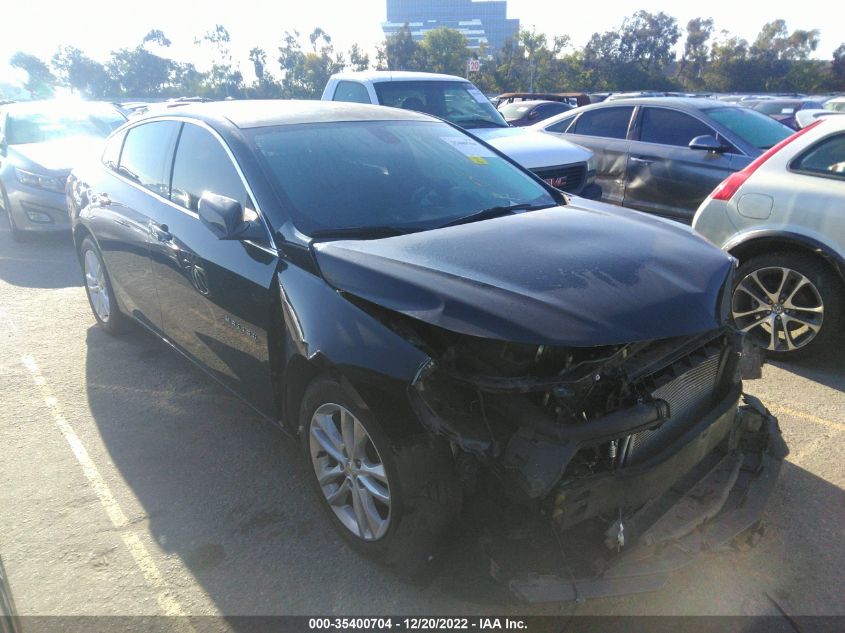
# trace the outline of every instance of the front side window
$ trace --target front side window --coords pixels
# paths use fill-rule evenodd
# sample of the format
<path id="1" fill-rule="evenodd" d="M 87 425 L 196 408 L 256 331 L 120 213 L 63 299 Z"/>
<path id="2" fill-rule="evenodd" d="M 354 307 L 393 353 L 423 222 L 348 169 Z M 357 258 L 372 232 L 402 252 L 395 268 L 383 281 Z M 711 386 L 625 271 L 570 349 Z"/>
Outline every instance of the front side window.
<path id="1" fill-rule="evenodd" d="M 121 132 L 109 138 L 105 146 L 101 159 L 104 165 L 108 168 L 116 171 L 118 168 L 120 156 L 125 136 L 125 132 Z"/>
<path id="2" fill-rule="evenodd" d="M 170 170 L 174 147 L 181 123 L 174 121 L 155 121 L 133 127 L 127 131 L 120 158 L 118 172 L 123 176 L 165 198 L 169 196 Z"/>
<path id="3" fill-rule="evenodd" d="M 545 131 L 549 132 L 558 133 L 565 133 L 568 129 L 577 115 L 565 117 L 558 121 L 552 124 L 545 128 Z"/>
<path id="4" fill-rule="evenodd" d="M 821 140 L 803 153 L 792 165 L 792 169 L 814 175 L 828 176 L 845 180 L 845 134 L 839 134 Z"/>
<path id="5" fill-rule="evenodd" d="M 417 111 L 443 118 L 459 126 L 467 128 L 496 127 L 507 127 L 507 123 L 487 98 L 472 83 L 461 81 L 398 81 L 394 82 L 379 82 L 374 85 L 380 105 Z"/>
<path id="6" fill-rule="evenodd" d="M 333 101 L 364 103 L 371 103 L 368 92 L 365 86 L 357 82 L 347 81 L 340 81 L 336 88 Z"/>
<path id="7" fill-rule="evenodd" d="M 756 111 L 740 107 L 732 106 L 733 107 L 715 108 L 704 110 L 705 114 L 715 121 L 752 146 L 762 150 L 769 149 L 792 134 L 793 130 L 771 118 Z"/>
<path id="8" fill-rule="evenodd" d="M 569 133 L 609 138 L 626 139 L 630 120 L 634 109 L 631 105 L 623 107 L 616 107 L 602 108 L 584 112 L 575 123 L 574 130 L 570 129 Z"/>
<path id="9" fill-rule="evenodd" d="M 707 125 L 687 114 L 678 111 L 662 108 L 646 107 L 643 111 L 640 128 L 640 141 L 672 146 L 687 147 L 692 139 L 699 136 L 706 135 L 715 136 L 714 131 Z"/>
<path id="10" fill-rule="evenodd" d="M 283 205 L 300 231 L 310 236 L 324 232 L 365 229 L 394 229 L 398 232 L 430 229 L 493 207 L 523 204 L 552 206 L 557 203 L 548 191 L 530 176 L 473 138 L 441 122 L 415 121 L 369 121 L 286 125 L 254 130 L 252 136 L 260 161 L 282 197 Z"/>
<path id="11" fill-rule="evenodd" d="M 196 125 L 186 123 L 180 136 L 173 165 L 171 201 L 193 212 L 198 212 L 199 199 L 206 192 L 228 197 L 240 202 L 245 209 L 252 207 L 242 181 L 227 153 L 217 139 L 208 131 Z"/>

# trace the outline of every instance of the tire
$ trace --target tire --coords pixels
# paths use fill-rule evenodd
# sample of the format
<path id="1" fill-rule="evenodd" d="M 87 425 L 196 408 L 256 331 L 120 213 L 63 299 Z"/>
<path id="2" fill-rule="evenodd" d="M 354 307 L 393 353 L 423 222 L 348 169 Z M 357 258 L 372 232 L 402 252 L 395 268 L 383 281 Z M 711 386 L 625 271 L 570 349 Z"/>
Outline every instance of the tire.
<path id="1" fill-rule="evenodd" d="M 737 327 L 742 330 L 773 359 L 793 360 L 814 355 L 829 346 L 842 330 L 845 306 L 845 292 L 841 279 L 822 261 L 811 255 L 793 252 L 776 252 L 751 258 L 739 267 L 732 296 L 732 316 Z"/>
<path id="2" fill-rule="evenodd" d="M 26 236 L 15 224 L 11 211 L 11 206 L 4 188 L 0 188 L 0 195 L 2 195 L 2 201 L 4 210 L 6 214 L 10 229 L 10 233 L 12 240 L 19 243 L 25 241 Z"/>
<path id="3" fill-rule="evenodd" d="M 421 431 L 421 435 L 397 443 L 391 441 L 369 412 L 361 409 L 337 381 L 322 376 L 311 383 L 305 393 L 300 411 L 301 443 L 306 456 L 312 486 L 329 518 L 342 537 L 358 552 L 379 562 L 405 577 L 418 579 L 433 568 L 440 536 L 460 510 L 461 490 L 453 471 L 451 455 L 447 445 Z M 324 447 L 328 441 L 333 451 L 339 450 L 337 444 L 332 444 L 325 428 L 332 423 L 337 434 L 342 417 L 350 425 L 360 424 L 367 436 L 364 441 L 355 443 L 365 449 L 348 453 L 341 434 L 340 459 L 347 458 L 350 465 L 346 471 L 341 468 L 340 460 L 334 459 Z M 361 508 L 367 506 L 387 523 L 375 528 L 367 520 L 363 530 L 354 509 L 352 485 L 362 491 Z M 320 485 L 317 470 L 337 472 L 332 479 Z M 386 505 L 369 491 L 375 485 L 381 495 L 387 492 L 388 501 Z M 378 471 L 378 462 L 383 466 L 384 479 L 369 474 Z M 360 469 L 355 470 L 354 457 L 364 454 Z M 338 494 L 335 505 L 330 505 L 327 495 Z M 345 493 L 340 490 L 344 485 L 348 487 Z"/>
<path id="4" fill-rule="evenodd" d="M 126 331 L 127 319 L 120 311 L 114 295 L 109 277 L 100 251 L 95 242 L 90 236 L 86 236 L 82 241 L 79 248 L 79 258 L 83 274 L 83 282 L 92 312 L 100 327 L 109 334 L 118 335 Z"/>

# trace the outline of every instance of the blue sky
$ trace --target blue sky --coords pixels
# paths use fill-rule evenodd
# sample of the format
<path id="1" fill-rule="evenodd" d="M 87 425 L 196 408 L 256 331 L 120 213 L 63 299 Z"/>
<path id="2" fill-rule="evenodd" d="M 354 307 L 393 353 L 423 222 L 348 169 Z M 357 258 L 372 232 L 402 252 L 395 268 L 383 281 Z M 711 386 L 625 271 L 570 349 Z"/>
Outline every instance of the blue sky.
<path id="1" fill-rule="evenodd" d="M 150 28 L 161 28 L 173 42 L 169 55 L 204 68 L 208 54 L 194 44 L 194 39 L 218 23 L 225 24 L 232 36 L 232 51 L 247 76 L 251 76 L 247 53 L 252 46 L 262 46 L 273 57 L 285 30 L 299 29 L 304 38 L 315 26 L 320 26 L 330 34 L 339 48 L 346 49 L 355 41 L 371 52 L 382 38 L 380 24 L 385 18 L 385 0 L 323 0 L 270 2 L 258 0 L 209 0 L 189 3 L 178 0 L 145 0 L 135 3 L 119 3 L 114 0 L 63 0 L 59 2 L 17 2 L 13 11 L 5 13 L 3 35 L 0 41 L 0 75 L 9 73 L 5 63 L 15 50 L 23 50 L 48 58 L 60 44 L 72 44 L 103 61 L 113 49 L 135 46 Z M 574 45 L 583 45 L 592 33 L 618 27 L 624 17 L 639 8 L 655 12 L 662 10 L 676 17 L 682 28 L 691 17 L 714 17 L 717 30 L 723 29 L 752 40 L 765 22 L 777 18 L 785 19 L 790 29 L 821 29 L 821 42 L 817 56 L 829 58 L 835 48 L 845 40 L 845 20 L 832 16 L 828 9 L 807 10 L 806 6 L 792 0 L 771 0 L 766 3 L 730 0 L 711 0 L 707 3 L 645 0 L 635 4 L 625 0 L 604 0 L 600 3 L 562 2 L 553 4 L 547 0 L 509 0 L 508 17 L 520 19 L 523 26 L 551 34 L 569 34 Z"/>

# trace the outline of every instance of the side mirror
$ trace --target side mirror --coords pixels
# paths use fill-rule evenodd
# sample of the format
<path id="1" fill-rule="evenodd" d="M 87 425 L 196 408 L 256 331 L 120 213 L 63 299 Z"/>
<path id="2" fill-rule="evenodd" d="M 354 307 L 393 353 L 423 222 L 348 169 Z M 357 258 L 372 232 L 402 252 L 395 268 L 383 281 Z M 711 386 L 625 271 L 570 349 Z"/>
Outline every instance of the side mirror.
<path id="1" fill-rule="evenodd" d="M 201 196 L 198 207 L 199 220 L 214 233 L 220 240 L 235 240 L 262 239 L 266 236 L 264 230 L 258 222 L 244 220 L 244 210 L 240 202 L 228 197 L 206 192 Z"/>
<path id="2" fill-rule="evenodd" d="M 696 150 L 700 150 L 717 153 L 721 153 L 728 150 L 729 146 L 711 135 L 702 135 L 696 137 L 691 140 L 688 146 L 691 149 Z"/>

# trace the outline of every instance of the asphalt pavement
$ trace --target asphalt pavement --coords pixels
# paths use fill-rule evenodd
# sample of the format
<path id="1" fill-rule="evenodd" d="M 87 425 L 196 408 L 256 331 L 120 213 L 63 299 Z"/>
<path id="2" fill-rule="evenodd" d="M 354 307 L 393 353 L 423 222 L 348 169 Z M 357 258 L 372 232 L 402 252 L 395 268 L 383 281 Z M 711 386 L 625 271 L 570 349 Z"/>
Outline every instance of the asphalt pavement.
<path id="1" fill-rule="evenodd" d="M 114 339 L 97 328 L 89 309 L 69 235 L 15 244 L 5 230 L 0 233 L 0 550 L 19 611 L 25 615 L 59 615 L 484 614 L 642 614 L 845 615 L 845 374 L 841 347 L 806 362 L 765 366 L 763 378 L 745 385 L 777 415 L 791 451 L 766 514 L 768 531 L 754 548 L 704 555 L 658 592 L 575 605 L 505 606 L 467 568 L 444 561 L 440 573 L 426 584 L 410 584 L 355 554 L 336 536 L 308 486 L 306 464 L 297 445 L 160 342 L 138 329 Z"/>

